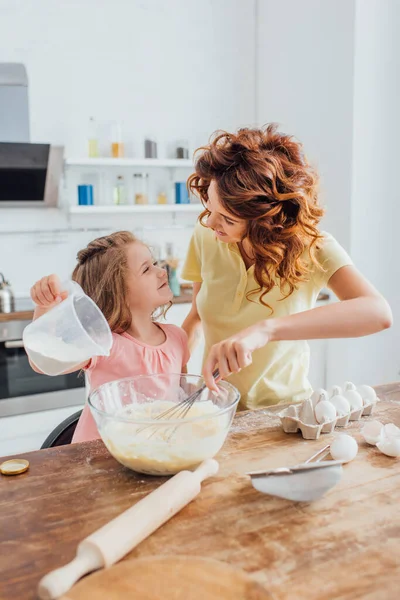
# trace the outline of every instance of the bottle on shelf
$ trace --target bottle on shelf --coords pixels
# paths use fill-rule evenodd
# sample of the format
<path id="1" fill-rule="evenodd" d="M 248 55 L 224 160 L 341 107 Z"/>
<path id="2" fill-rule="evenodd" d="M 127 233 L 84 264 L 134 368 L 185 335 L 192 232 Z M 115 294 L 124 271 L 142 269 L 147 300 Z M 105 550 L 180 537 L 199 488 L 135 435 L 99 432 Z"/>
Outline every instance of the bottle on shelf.
<path id="1" fill-rule="evenodd" d="M 145 140 L 144 144 L 145 154 L 145 158 L 157 159 L 157 143 L 154 137 L 148 136 Z"/>
<path id="2" fill-rule="evenodd" d="M 168 204 L 168 200 L 167 195 L 164 191 L 162 191 L 158 194 L 157 199 L 157 204 Z"/>
<path id="3" fill-rule="evenodd" d="M 124 179 L 122 175 L 118 175 L 120 176 L 117 176 L 116 182 L 113 189 L 113 203 L 116 205 L 122 205 L 126 204 L 126 192 Z"/>
<path id="4" fill-rule="evenodd" d="M 134 173 L 133 177 L 134 189 L 134 204 L 139 205 L 145 205 L 149 203 L 148 196 L 148 173 Z"/>
<path id="5" fill-rule="evenodd" d="M 175 203 L 178 204 L 189 204 L 190 200 L 186 182 L 175 182 Z"/>
<path id="6" fill-rule="evenodd" d="M 113 158 L 120 158 L 124 156 L 124 147 L 122 139 L 122 135 L 121 124 L 116 122 L 112 124 L 111 139 L 111 154 Z"/>
<path id="7" fill-rule="evenodd" d="M 188 159 L 189 157 L 189 144 L 188 140 L 184 139 L 185 140 L 178 140 L 177 144 L 176 153 L 176 158 L 181 159 Z"/>
<path id="8" fill-rule="evenodd" d="M 88 134 L 88 156 L 91 158 L 95 158 L 99 156 L 98 132 L 97 124 L 94 118 L 90 117 L 89 121 Z"/>
<path id="9" fill-rule="evenodd" d="M 94 204 L 93 197 L 93 186 L 89 184 L 81 184 L 77 186 L 78 188 L 78 205 L 92 205 Z"/>

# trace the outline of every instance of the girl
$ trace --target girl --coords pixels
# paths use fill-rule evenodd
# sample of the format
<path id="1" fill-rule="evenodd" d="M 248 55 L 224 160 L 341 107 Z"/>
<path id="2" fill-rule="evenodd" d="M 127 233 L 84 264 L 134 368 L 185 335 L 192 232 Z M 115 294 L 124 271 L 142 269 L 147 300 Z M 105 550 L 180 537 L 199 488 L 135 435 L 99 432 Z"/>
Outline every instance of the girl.
<path id="1" fill-rule="evenodd" d="M 233 373 L 229 381 L 241 391 L 242 404 L 249 409 L 277 403 L 283 400 L 299 401 L 309 397 L 312 390 L 308 380 L 309 352 L 307 339 L 367 336 L 391 326 L 391 309 L 384 298 L 356 269 L 347 253 L 330 234 L 321 232 L 318 225 L 324 212 L 318 203 L 318 176 L 304 157 L 301 144 L 291 137 L 277 131 L 276 126 L 271 125 L 264 129 L 243 129 L 234 134 L 219 132 L 208 146 L 200 149 L 194 173 L 189 180 L 190 190 L 199 195 L 205 210 L 193 236 L 182 277 L 194 282 L 193 306 L 183 325 L 192 345 L 201 323 L 205 338 L 205 359 L 203 373 L 207 386 L 215 388 L 212 372 L 217 364 L 222 379 Z M 317 296 L 323 287 L 329 287 L 341 302 L 315 308 Z"/>
<path id="2" fill-rule="evenodd" d="M 183 330 L 174 325 L 161 324 L 154 321 L 154 312 L 172 301 L 173 295 L 168 284 L 166 271 L 155 264 L 148 247 L 127 231 L 121 231 L 94 240 L 77 255 L 78 263 L 73 272 L 72 278 L 98 306 L 107 320 L 114 340 L 109 357 L 95 357 L 73 370 L 86 370 L 91 390 L 106 382 L 122 378 L 141 374 L 185 372 L 189 356 L 187 337 Z M 67 293 L 61 291 L 60 280 L 55 274 L 40 279 L 31 289 L 31 296 L 35 304 L 34 319 L 38 318 L 67 297 Z M 72 442 L 87 441 L 100 438 L 97 427 L 86 404 L 75 431 Z"/>

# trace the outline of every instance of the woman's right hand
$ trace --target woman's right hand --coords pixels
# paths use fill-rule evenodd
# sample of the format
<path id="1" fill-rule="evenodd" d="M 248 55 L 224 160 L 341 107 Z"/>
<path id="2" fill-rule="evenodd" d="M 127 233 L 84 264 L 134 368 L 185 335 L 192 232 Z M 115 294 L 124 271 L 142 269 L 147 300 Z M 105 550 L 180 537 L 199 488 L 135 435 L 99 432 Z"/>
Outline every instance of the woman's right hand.
<path id="1" fill-rule="evenodd" d="M 212 346 L 204 363 L 202 374 L 206 385 L 210 389 L 214 391 L 218 391 L 217 386 L 212 374 L 215 368 L 218 367 L 220 378 L 223 379 L 227 377 L 232 373 L 236 373 L 250 365 L 252 362 L 252 353 L 256 350 L 266 345 L 269 341 L 273 341 L 274 323 L 274 319 L 268 319 L 257 323 Z"/>
<path id="2" fill-rule="evenodd" d="M 42 278 L 33 285 L 30 291 L 31 298 L 38 308 L 47 310 L 58 304 L 68 297 L 68 292 L 61 290 L 61 283 L 59 277 L 54 274 Z"/>

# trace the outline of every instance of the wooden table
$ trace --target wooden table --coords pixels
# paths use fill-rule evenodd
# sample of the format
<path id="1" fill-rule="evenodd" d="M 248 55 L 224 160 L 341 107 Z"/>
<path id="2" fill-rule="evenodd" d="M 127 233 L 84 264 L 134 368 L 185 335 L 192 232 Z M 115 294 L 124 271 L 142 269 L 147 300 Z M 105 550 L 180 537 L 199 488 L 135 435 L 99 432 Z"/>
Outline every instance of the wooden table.
<path id="1" fill-rule="evenodd" d="M 400 460 L 387 457 L 361 441 L 359 430 L 366 418 L 349 426 L 348 430 L 360 443 L 358 458 L 345 466 L 342 481 L 321 499 L 311 504 L 300 504 L 257 493 L 245 474 L 247 470 L 299 462 L 308 457 L 333 437 L 326 435 L 316 441 L 306 441 L 298 434 L 283 434 L 277 418 L 262 410 L 237 414 L 226 444 L 219 454 L 220 472 L 216 477 L 204 483 L 202 492 L 193 502 L 130 553 L 129 558 L 149 556 L 156 554 L 212 557 L 244 569 L 267 588 L 276 600 L 331 600 L 335 599 L 392 600 L 400 596 Z M 138 475 L 124 468 L 109 455 L 100 441 L 28 453 L 30 471 L 15 477 L 0 477 L 0 599 L 35 599 L 37 584 L 43 574 L 73 559 L 79 541 L 160 485 L 163 479 Z M 400 383 L 376 388 L 382 400 L 377 406 L 373 418 L 400 425 Z"/>

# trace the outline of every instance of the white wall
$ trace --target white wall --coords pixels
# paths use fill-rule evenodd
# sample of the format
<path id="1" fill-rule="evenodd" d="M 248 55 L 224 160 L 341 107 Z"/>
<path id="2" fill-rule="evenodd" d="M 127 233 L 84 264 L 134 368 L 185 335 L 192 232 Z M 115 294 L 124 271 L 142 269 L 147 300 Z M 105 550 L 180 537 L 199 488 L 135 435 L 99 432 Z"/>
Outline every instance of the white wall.
<path id="1" fill-rule="evenodd" d="M 3 62 L 24 62 L 28 71 L 32 141 L 64 144 L 67 156 L 85 156 L 87 151 L 87 125 L 90 115 L 100 121 L 101 145 L 105 153 L 109 153 L 107 124 L 115 119 L 122 120 L 127 155 L 143 156 L 143 140 L 146 135 L 155 135 L 159 143 L 159 156 L 167 156 L 171 150 L 169 143 L 181 138 L 187 138 L 192 148 L 204 144 L 215 128 L 232 129 L 255 121 L 254 102 L 255 0 L 167 0 L 90 0 L 59 3 L 49 0 L 2 0 L 0 8 L 0 57 Z M 170 216 L 163 222 L 148 223 L 148 218 L 107 219 L 95 223 L 96 231 L 79 233 L 0 235 L 0 268 L 12 282 L 18 295 L 26 294 L 36 277 L 57 270 L 65 277 L 74 264 L 75 252 L 87 241 L 101 233 L 101 228 L 134 228 L 151 241 L 174 239 L 183 255 L 190 235 L 190 224 L 179 219 L 176 225 L 185 229 L 168 229 L 174 222 Z M 0 213 L 0 230 L 65 229 L 68 225 L 67 217 L 59 212 L 3 209 Z M 72 226 L 83 229 L 95 227 L 91 221 L 74 219 Z"/>
<path id="2" fill-rule="evenodd" d="M 322 225 L 336 236 L 350 253 L 356 265 L 388 299 L 395 314 L 395 325 L 391 330 L 372 336 L 355 340 L 329 340 L 327 378 L 329 385 L 349 379 L 373 384 L 395 380 L 400 373 L 400 326 L 396 322 L 396 317 L 400 312 L 400 288 L 397 261 L 400 256 L 400 244 L 394 228 L 400 219 L 400 206 L 397 181 L 398 141 L 400 134 L 400 122 L 398 109 L 400 61 L 400 43 L 397 33 L 400 26 L 400 4 L 395 0 L 305 0 L 298 2 L 291 0 L 259 0 L 257 74 L 257 122 L 278 121 L 285 131 L 295 134 L 304 144 L 306 152 L 318 168 L 321 175 L 322 196 L 327 212 Z"/>
<path id="3" fill-rule="evenodd" d="M 59 3 L 49 0 L 3 0 L 0 21 L 0 55 L 2 61 L 20 61 L 26 64 L 29 80 L 32 140 L 64 144 L 68 155 L 86 154 L 86 129 L 88 117 L 94 116 L 103 121 L 118 119 L 124 122 L 125 140 L 128 146 L 133 143 L 138 154 L 142 152 L 142 138 L 151 131 L 163 141 L 189 137 L 194 145 L 203 143 L 213 129 L 222 127 L 231 128 L 253 120 L 254 58 L 254 2 L 237 0 L 103 0 L 70 1 Z"/>
<path id="4" fill-rule="evenodd" d="M 396 0 L 357 0 L 356 23 L 353 168 L 351 252 L 361 271 L 366 273 L 388 300 L 394 313 L 394 327 L 376 336 L 354 341 L 352 345 L 352 355 L 359 358 L 352 360 L 352 370 L 356 375 L 367 371 L 372 381 L 389 381 L 397 379 L 400 372 L 400 269 L 398 265 L 400 258 L 400 246 L 398 228 L 400 221 L 400 195 L 398 182 L 400 125 L 399 110 L 400 86 L 400 3 Z"/>
<path id="5" fill-rule="evenodd" d="M 258 0 L 257 38 L 258 44 L 256 90 L 256 112 L 258 124 L 274 121 L 280 124 L 281 130 L 294 135 L 303 142 L 306 154 L 320 172 L 322 200 L 328 209 L 323 225 L 348 248 L 350 243 L 350 225 L 348 214 L 350 204 L 351 180 L 353 71 L 354 17 L 354 0 Z"/>
<path id="6" fill-rule="evenodd" d="M 353 69 L 355 14 L 354 0 L 303 0 L 299 2 L 292 0 L 258 0 L 258 7 L 257 104 L 256 108 L 257 122 L 261 124 L 268 121 L 278 122 L 282 130 L 295 136 L 303 142 L 305 153 L 321 174 L 321 201 L 327 210 L 321 226 L 329 231 L 350 251 L 351 241 L 351 209 L 353 118 Z M 330 385 L 352 378 L 348 371 L 348 340 L 330 340 L 327 345 L 327 380 Z"/>

